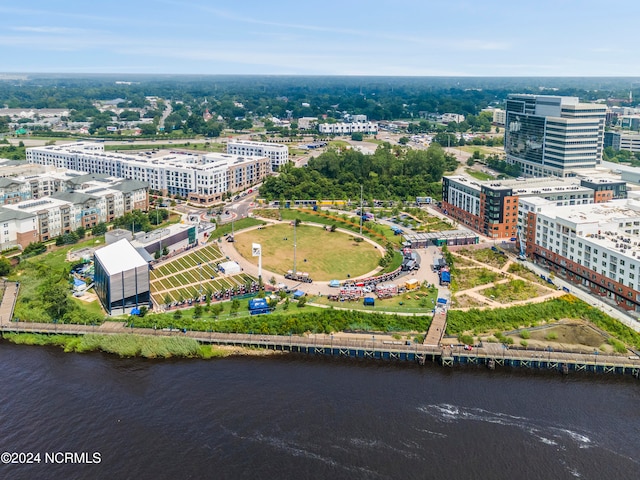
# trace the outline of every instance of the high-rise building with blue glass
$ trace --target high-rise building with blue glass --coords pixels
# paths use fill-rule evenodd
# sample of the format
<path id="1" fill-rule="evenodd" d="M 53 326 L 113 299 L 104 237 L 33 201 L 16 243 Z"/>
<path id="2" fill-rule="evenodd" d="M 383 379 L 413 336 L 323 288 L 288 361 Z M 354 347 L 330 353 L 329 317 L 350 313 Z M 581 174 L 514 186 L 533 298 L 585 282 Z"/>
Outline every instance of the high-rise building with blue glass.
<path id="1" fill-rule="evenodd" d="M 505 145 L 507 163 L 519 165 L 523 176 L 530 177 L 565 176 L 573 176 L 581 169 L 592 169 L 602 161 L 606 106 L 597 104 L 580 103 L 577 97 L 519 94 L 508 95 L 506 106 Z"/>

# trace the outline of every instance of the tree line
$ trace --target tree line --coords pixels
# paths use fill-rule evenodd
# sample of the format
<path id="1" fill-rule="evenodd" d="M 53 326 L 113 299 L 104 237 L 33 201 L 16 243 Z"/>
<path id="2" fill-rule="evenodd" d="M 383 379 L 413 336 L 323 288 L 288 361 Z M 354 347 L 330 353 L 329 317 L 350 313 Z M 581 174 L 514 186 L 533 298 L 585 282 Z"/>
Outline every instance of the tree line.
<path id="1" fill-rule="evenodd" d="M 334 199 L 338 200 L 359 198 L 362 186 L 365 197 L 383 200 L 411 200 L 418 196 L 441 197 L 441 180 L 444 172 L 455 170 L 458 163 L 452 155 L 446 154 L 440 145 L 434 143 L 426 150 L 409 150 L 392 147 L 388 144 L 383 144 L 371 156 L 352 149 L 339 150 L 332 149 L 310 160 L 307 167 L 299 168 L 288 165 L 283 167 L 278 176 L 268 177 L 260 188 L 260 194 L 269 201 L 284 199 L 288 200 L 303 199 Z"/>

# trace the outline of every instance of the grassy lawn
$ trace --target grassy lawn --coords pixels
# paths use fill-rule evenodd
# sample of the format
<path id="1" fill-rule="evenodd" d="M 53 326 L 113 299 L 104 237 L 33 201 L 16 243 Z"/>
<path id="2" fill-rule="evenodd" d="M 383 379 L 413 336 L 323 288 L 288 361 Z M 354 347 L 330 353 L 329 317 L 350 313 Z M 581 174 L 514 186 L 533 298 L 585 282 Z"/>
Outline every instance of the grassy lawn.
<path id="1" fill-rule="evenodd" d="M 202 331 L 225 331 L 219 327 L 227 323 L 235 322 L 240 319 L 259 318 L 273 318 L 268 315 L 251 315 L 248 309 L 249 299 L 240 299 L 240 309 L 235 313 L 231 313 L 231 300 L 220 302 L 212 302 L 209 308 L 203 305 L 202 317 L 194 318 L 194 308 L 175 310 L 163 313 L 154 313 L 150 312 L 142 319 L 134 320 L 136 326 L 142 326 L 143 323 L 152 327 L 154 323 L 169 326 L 188 325 L 190 329 Z M 294 317 L 303 313 L 321 312 L 324 308 L 307 305 L 299 308 L 295 302 L 290 302 L 287 308 L 284 302 L 280 302 L 271 315 L 275 314 L 279 317 Z M 222 308 L 221 312 L 216 315 L 213 311 L 214 307 Z M 181 312 L 176 320 L 176 311 Z"/>
<path id="2" fill-rule="evenodd" d="M 279 220 L 293 220 L 298 219 L 303 222 L 308 222 L 326 225 L 334 225 L 338 228 L 348 229 L 359 234 L 360 225 L 358 216 L 321 211 L 315 212 L 311 210 L 289 209 L 285 208 L 280 210 L 274 209 L 266 209 L 254 210 L 254 215 Z M 388 241 L 394 244 L 400 244 L 401 236 L 394 236 L 389 227 L 370 222 L 363 222 L 363 234 L 375 241 L 381 243 Z"/>
<path id="3" fill-rule="evenodd" d="M 307 272 L 313 280 L 346 279 L 348 274 L 354 277 L 364 274 L 376 268 L 381 257 L 379 249 L 366 242 L 355 242 L 351 236 L 338 232 L 331 232 L 304 224 L 296 227 L 296 246 L 297 270 Z M 288 224 L 278 224 L 265 228 L 235 235 L 236 248 L 243 257 L 255 261 L 251 256 L 251 244 L 255 242 L 262 245 L 262 260 L 264 269 L 283 274 L 293 268 L 293 257 L 294 227 Z"/>
<path id="4" fill-rule="evenodd" d="M 468 153 L 472 154 L 476 151 L 478 151 L 486 156 L 491 155 L 495 153 L 504 152 L 504 149 L 501 147 L 489 147 L 482 145 L 464 145 L 466 146 L 456 147 L 457 148 Z"/>
<path id="5" fill-rule="evenodd" d="M 469 269 L 462 269 L 457 272 L 457 278 L 452 279 L 455 283 L 456 290 L 464 290 L 491 283 L 501 278 L 499 274 L 488 269 L 484 268 L 471 268 Z"/>
<path id="6" fill-rule="evenodd" d="M 498 252 L 494 251 L 489 248 L 479 249 L 474 250 L 470 249 L 460 249 L 457 253 L 474 259 L 482 263 L 498 268 L 502 268 L 508 261 L 508 257 Z"/>
<path id="7" fill-rule="evenodd" d="M 439 217 L 432 215 L 422 209 L 414 208 L 410 208 L 400 214 L 401 215 L 405 215 L 408 217 L 403 219 L 411 228 L 417 231 L 427 232 L 436 231 L 443 231 L 456 229 L 450 221 L 440 219 Z"/>
<path id="8" fill-rule="evenodd" d="M 467 174 L 477 179 L 482 181 L 487 180 L 491 180 L 495 179 L 495 177 L 486 173 L 480 171 L 474 170 L 467 168 L 465 170 Z"/>
<path id="9" fill-rule="evenodd" d="M 11 274 L 10 280 L 21 282 L 15 310 L 14 317 L 26 320 L 48 322 L 52 320 L 43 308 L 40 289 L 50 276 L 61 281 L 68 279 L 68 270 L 73 265 L 65 260 L 68 250 L 77 250 L 84 247 L 97 247 L 104 246 L 103 236 L 70 246 L 60 247 L 50 247 L 47 252 L 21 261 Z M 88 323 L 102 320 L 105 315 L 98 302 L 84 302 L 72 297 L 72 304 L 77 307 L 74 314 L 75 320 Z"/>
<path id="10" fill-rule="evenodd" d="M 350 145 L 347 141 L 341 140 L 332 140 L 328 142 L 328 143 L 329 146 L 333 146 L 338 148 L 342 148 L 350 146 Z"/>
<path id="11" fill-rule="evenodd" d="M 391 298 L 381 299 L 375 298 L 375 304 L 373 307 L 369 306 L 364 306 L 362 299 L 352 302 L 346 301 L 342 302 L 329 300 L 327 297 L 313 297 L 308 300 L 310 302 L 348 309 L 379 312 L 430 314 L 431 313 L 437 298 L 437 289 L 430 289 L 422 288 L 419 290 L 408 292 Z M 374 293 L 367 296 L 375 297 Z"/>
<path id="12" fill-rule="evenodd" d="M 253 226 L 260 225 L 264 225 L 266 222 L 253 218 L 244 218 L 233 222 L 233 230 L 236 232 Z M 224 237 L 225 234 L 232 232 L 232 222 L 218 225 L 215 231 L 210 235 L 210 239 L 216 239 Z"/>
<path id="13" fill-rule="evenodd" d="M 542 285 L 549 286 L 548 282 L 541 279 L 539 275 L 536 274 L 524 266 L 518 263 L 513 263 L 508 267 L 507 271 L 525 279 L 531 282 L 537 283 Z"/>
<path id="14" fill-rule="evenodd" d="M 477 267 L 477 264 L 476 264 L 467 258 L 457 255 L 456 252 L 451 252 L 454 258 L 456 267 L 464 267 L 466 266 Z"/>
<path id="15" fill-rule="evenodd" d="M 506 303 L 525 300 L 537 297 L 549 292 L 545 289 L 544 289 L 537 285 L 521 280 L 514 280 L 506 283 L 499 284 L 481 291 L 479 292 L 484 296 L 492 299 L 500 303 Z"/>

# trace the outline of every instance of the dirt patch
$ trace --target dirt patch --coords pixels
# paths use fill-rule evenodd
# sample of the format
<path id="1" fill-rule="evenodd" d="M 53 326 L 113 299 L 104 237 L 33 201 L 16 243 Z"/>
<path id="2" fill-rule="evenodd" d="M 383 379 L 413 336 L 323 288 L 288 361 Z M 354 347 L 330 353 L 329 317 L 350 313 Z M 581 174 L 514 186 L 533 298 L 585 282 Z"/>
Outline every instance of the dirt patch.
<path id="1" fill-rule="evenodd" d="M 487 304 L 467 295 L 456 295 L 452 302 L 452 308 L 469 308 L 476 307 L 487 306 Z"/>
<path id="2" fill-rule="evenodd" d="M 591 353 L 596 350 L 606 353 L 613 353 L 613 347 L 607 343 L 607 337 L 588 324 L 572 320 L 550 325 L 547 327 L 530 331 L 530 338 L 526 340 L 530 348 L 544 348 L 551 347 L 557 350 L 578 351 L 584 353 Z M 519 345 L 522 338 L 520 335 L 511 335 L 516 345 Z"/>
<path id="3" fill-rule="evenodd" d="M 586 346 L 597 348 L 607 341 L 606 337 L 590 326 L 579 322 L 573 322 L 568 324 L 552 325 L 547 328 L 531 332 L 531 340 L 537 340 L 550 341 L 546 337 L 554 334 L 558 337 L 554 341 L 559 343 L 580 344 Z"/>

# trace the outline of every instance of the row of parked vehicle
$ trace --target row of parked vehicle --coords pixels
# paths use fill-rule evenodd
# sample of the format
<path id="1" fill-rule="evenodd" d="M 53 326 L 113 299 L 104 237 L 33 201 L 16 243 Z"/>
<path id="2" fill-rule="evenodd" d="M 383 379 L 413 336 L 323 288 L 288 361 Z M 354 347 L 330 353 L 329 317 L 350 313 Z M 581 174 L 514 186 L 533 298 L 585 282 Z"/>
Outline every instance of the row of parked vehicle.
<path id="1" fill-rule="evenodd" d="M 217 291 L 211 293 L 210 301 L 219 301 L 228 300 L 235 296 L 256 292 L 261 288 L 257 282 L 252 282 L 248 287 L 245 285 L 240 285 L 236 287 Z M 203 293 L 203 295 L 172 302 L 166 306 L 171 307 L 178 307 L 187 305 L 191 305 L 195 303 L 202 303 L 207 301 L 207 295 Z"/>

